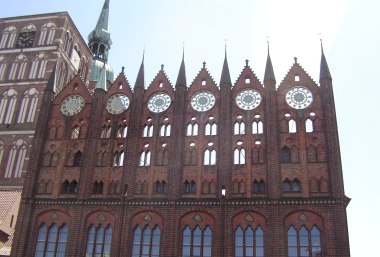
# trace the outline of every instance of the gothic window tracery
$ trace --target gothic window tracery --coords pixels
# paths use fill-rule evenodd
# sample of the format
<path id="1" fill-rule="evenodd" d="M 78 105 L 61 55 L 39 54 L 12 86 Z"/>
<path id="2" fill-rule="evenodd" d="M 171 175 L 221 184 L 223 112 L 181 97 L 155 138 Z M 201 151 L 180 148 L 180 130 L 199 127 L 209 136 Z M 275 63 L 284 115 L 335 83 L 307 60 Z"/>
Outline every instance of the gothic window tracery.
<path id="1" fill-rule="evenodd" d="M 61 192 L 64 194 L 73 194 L 77 192 L 78 190 L 78 183 L 75 179 L 70 182 L 67 180 L 65 180 L 62 184 Z"/>
<path id="2" fill-rule="evenodd" d="M 159 226 L 155 226 L 152 230 L 147 224 L 143 230 L 137 225 L 134 230 L 133 234 L 132 257 L 159 257 L 160 247 L 160 243 L 161 231 Z"/>
<path id="3" fill-rule="evenodd" d="M 162 126 L 161 124 L 160 132 L 160 136 L 162 137 L 166 137 L 171 135 L 171 125 L 169 124 L 163 124 Z"/>
<path id="4" fill-rule="evenodd" d="M 36 257 L 63 256 L 65 255 L 68 238 L 69 228 L 65 223 L 60 228 L 56 224 L 52 224 L 49 228 L 46 224 L 42 224 L 38 229 L 38 233 L 36 249 L 35 254 Z"/>
<path id="5" fill-rule="evenodd" d="M 244 121 L 236 121 L 234 125 L 234 135 L 241 135 L 245 134 L 245 125 Z"/>
<path id="6" fill-rule="evenodd" d="M 301 187 L 300 182 L 298 179 L 294 179 L 293 181 L 288 180 L 290 179 L 285 179 L 283 182 L 283 192 L 299 192 L 301 191 Z"/>
<path id="7" fill-rule="evenodd" d="M 151 158 L 151 152 L 148 150 L 144 151 L 143 151 L 140 156 L 140 162 L 139 166 L 150 166 Z"/>
<path id="8" fill-rule="evenodd" d="M 13 26 L 7 27 L 9 28 L 4 29 L 1 39 L 0 44 L 0 49 L 8 48 L 12 48 L 14 45 L 16 37 L 17 31 L 15 27 Z"/>
<path id="9" fill-rule="evenodd" d="M 29 123 L 34 122 L 37 107 L 38 103 L 38 97 L 39 93 L 36 88 L 30 88 L 24 92 L 24 95 L 21 104 L 17 120 L 17 123 L 21 124 L 22 123 Z"/>
<path id="10" fill-rule="evenodd" d="M 4 56 L 0 56 L 0 80 L 1 82 L 4 78 L 5 71 L 7 66 L 6 58 Z"/>
<path id="11" fill-rule="evenodd" d="M 113 231 L 111 225 L 105 226 L 104 227 L 101 223 L 98 227 L 96 227 L 92 224 L 88 230 L 87 236 L 86 253 L 86 257 L 109 256 L 110 256 L 111 251 L 112 235 Z"/>
<path id="12" fill-rule="evenodd" d="M 46 54 L 42 52 L 37 55 L 36 56 L 32 63 L 31 69 L 30 70 L 29 79 L 39 79 L 44 78 L 45 75 L 47 62 L 48 62 Z"/>
<path id="13" fill-rule="evenodd" d="M 287 233 L 288 249 L 288 257 L 312 257 L 319 256 L 316 254 L 321 254 L 321 246 L 320 231 L 317 226 L 313 226 L 311 230 L 309 231 L 306 226 L 302 226 L 298 231 L 295 226 L 290 226 Z"/>
<path id="14" fill-rule="evenodd" d="M 20 80 L 24 78 L 24 76 L 26 69 L 28 60 L 26 56 L 23 54 L 19 54 L 16 58 L 14 63 L 12 65 L 9 74 L 9 80 Z"/>
<path id="15" fill-rule="evenodd" d="M 216 150 L 214 149 L 206 149 L 204 152 L 204 165 L 208 166 L 209 165 L 216 165 Z"/>
<path id="16" fill-rule="evenodd" d="M 53 42 L 56 30 L 57 29 L 55 24 L 52 22 L 50 22 L 42 26 L 40 37 L 38 43 L 38 45 L 42 46 L 45 45 L 49 45 L 53 44 Z"/>
<path id="17" fill-rule="evenodd" d="M 263 179 L 259 180 L 259 181 L 255 179 L 252 185 L 252 189 L 253 193 L 265 193 L 265 183 Z"/>
<path id="18" fill-rule="evenodd" d="M 190 194 L 195 194 L 196 192 L 196 184 L 194 180 L 191 180 L 190 183 L 187 179 L 184 183 L 184 192 Z"/>
<path id="19" fill-rule="evenodd" d="M 5 170 L 4 178 L 20 178 L 22 174 L 23 170 L 24 167 L 23 167 L 26 155 L 26 151 L 27 151 L 26 147 L 27 145 L 25 141 L 21 139 L 18 139 L 12 143 L 11 149 L 9 153 L 8 160 Z"/>
<path id="20" fill-rule="evenodd" d="M 157 194 L 162 194 L 167 192 L 167 184 L 165 180 L 160 181 L 158 180 L 157 180 L 154 185 L 154 192 Z"/>
<path id="21" fill-rule="evenodd" d="M 246 159 L 245 150 L 244 148 L 236 148 L 234 151 L 234 164 L 237 165 L 241 165 L 246 163 Z"/>
<path id="22" fill-rule="evenodd" d="M 151 124 L 147 125 L 145 125 L 143 131 L 143 137 L 153 137 L 153 125 Z"/>
<path id="23" fill-rule="evenodd" d="M 190 123 L 189 125 L 188 123 L 187 130 L 187 136 L 197 136 L 198 134 L 198 124 L 196 123 Z"/>
<path id="24" fill-rule="evenodd" d="M 13 119 L 14 114 L 17 101 L 17 91 L 12 88 L 9 89 L 3 93 L 0 102 L 0 124 L 11 124 Z"/>
<path id="25" fill-rule="evenodd" d="M 114 167 L 121 167 L 125 164 L 124 163 L 125 154 L 123 150 L 119 150 L 121 151 L 116 151 L 114 155 L 113 164 Z"/>
<path id="26" fill-rule="evenodd" d="M 190 257 L 194 256 L 205 257 L 211 257 L 212 247 L 212 232 L 209 226 L 206 226 L 203 231 L 198 225 L 193 229 L 186 225 L 182 233 L 182 257 Z"/>
<path id="27" fill-rule="evenodd" d="M 95 194 L 101 194 L 103 193 L 103 189 L 104 185 L 103 181 L 95 181 L 93 184 L 93 188 L 92 193 Z"/>
<path id="28" fill-rule="evenodd" d="M 261 121 L 254 121 L 252 124 L 252 134 L 263 134 L 263 122 Z"/>
<path id="29" fill-rule="evenodd" d="M 235 257 L 264 257 L 264 234 L 263 229 L 259 226 L 253 229 L 251 226 L 247 226 L 245 229 L 240 226 L 239 225 L 235 231 Z"/>
<path id="30" fill-rule="evenodd" d="M 205 127 L 205 134 L 206 136 L 213 135 L 217 135 L 217 127 L 216 123 L 207 123 Z"/>
<path id="31" fill-rule="evenodd" d="M 168 165 L 169 163 L 169 151 L 166 149 L 159 149 L 157 153 L 157 165 L 160 166 Z"/>

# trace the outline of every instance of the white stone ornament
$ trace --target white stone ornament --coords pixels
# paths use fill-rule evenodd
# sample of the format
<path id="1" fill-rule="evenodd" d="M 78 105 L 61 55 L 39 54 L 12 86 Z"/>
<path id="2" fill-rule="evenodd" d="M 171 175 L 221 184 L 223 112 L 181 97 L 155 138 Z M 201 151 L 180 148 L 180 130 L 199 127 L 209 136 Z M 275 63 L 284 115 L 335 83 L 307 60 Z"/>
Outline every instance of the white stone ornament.
<path id="1" fill-rule="evenodd" d="M 127 110 L 130 104 L 129 98 L 126 95 L 122 94 L 115 94 L 108 98 L 106 107 L 107 111 L 111 114 L 120 114 Z"/>
<path id="2" fill-rule="evenodd" d="M 259 92 L 255 90 L 251 89 L 246 89 L 239 92 L 236 97 L 236 103 L 238 106 L 240 108 L 244 110 L 252 110 L 259 106 L 262 100 L 262 98 Z"/>
<path id="3" fill-rule="evenodd" d="M 148 101 L 148 108 L 151 112 L 158 113 L 162 112 L 168 109 L 171 103 L 171 99 L 169 95 L 166 93 L 157 93 L 150 97 Z"/>
<path id="4" fill-rule="evenodd" d="M 193 96 L 191 99 L 191 105 L 193 109 L 199 112 L 204 112 L 209 110 L 214 106 L 216 101 L 215 98 L 215 97 L 211 92 L 207 91 L 202 91 L 193 95 Z"/>
<path id="5" fill-rule="evenodd" d="M 71 95 L 67 97 L 62 101 L 61 108 L 60 107 L 62 114 L 63 114 L 67 116 L 72 116 L 79 113 L 83 108 L 85 103 L 84 99 L 82 96 L 78 95 Z"/>
<path id="6" fill-rule="evenodd" d="M 305 87 L 294 87 L 290 89 L 289 89 L 287 93 L 286 94 L 285 99 L 288 105 L 293 108 L 296 109 L 303 109 L 307 107 L 312 103 L 313 99 L 313 97 L 311 91 Z"/>

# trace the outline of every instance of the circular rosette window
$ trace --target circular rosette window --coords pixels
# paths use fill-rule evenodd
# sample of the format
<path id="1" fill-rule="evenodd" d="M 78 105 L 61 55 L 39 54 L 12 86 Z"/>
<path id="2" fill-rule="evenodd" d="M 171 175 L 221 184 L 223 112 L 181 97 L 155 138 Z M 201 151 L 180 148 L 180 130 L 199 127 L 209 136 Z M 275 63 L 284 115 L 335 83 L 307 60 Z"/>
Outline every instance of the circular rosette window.
<path id="1" fill-rule="evenodd" d="M 158 113 L 162 112 L 168 109 L 171 103 L 171 99 L 169 95 L 165 93 L 157 93 L 149 98 L 148 103 L 148 108 L 151 112 Z"/>
<path id="2" fill-rule="evenodd" d="M 207 91 L 202 91 L 193 95 L 193 96 L 191 99 L 191 105 L 193 109 L 199 112 L 204 112 L 209 110 L 214 106 L 216 101 L 215 98 L 215 97 L 211 92 Z"/>
<path id="3" fill-rule="evenodd" d="M 311 91 L 305 87 L 292 87 L 286 94 L 285 99 L 288 105 L 291 107 L 295 109 L 303 109 L 309 106 L 312 102 L 313 101 L 313 97 Z"/>
<path id="4" fill-rule="evenodd" d="M 259 106 L 262 100 L 262 98 L 259 92 L 255 90 L 251 89 L 247 89 L 239 92 L 236 97 L 236 103 L 238 106 L 240 108 L 244 110 L 252 110 Z"/>

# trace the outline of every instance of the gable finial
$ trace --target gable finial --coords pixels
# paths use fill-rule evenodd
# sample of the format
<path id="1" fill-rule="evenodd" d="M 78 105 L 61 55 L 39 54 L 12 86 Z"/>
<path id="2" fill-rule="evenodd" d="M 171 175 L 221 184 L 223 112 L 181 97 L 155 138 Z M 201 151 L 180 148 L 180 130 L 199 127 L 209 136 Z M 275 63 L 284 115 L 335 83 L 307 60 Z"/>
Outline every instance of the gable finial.
<path id="1" fill-rule="evenodd" d="M 164 71 L 164 64 L 161 64 L 161 71 Z"/>
<path id="2" fill-rule="evenodd" d="M 203 65 L 203 69 L 207 68 L 206 67 L 206 62 L 204 60 Z"/>
<path id="3" fill-rule="evenodd" d="M 294 63 L 297 64 L 297 57 L 294 57 Z"/>
<path id="4" fill-rule="evenodd" d="M 249 60 L 247 59 L 245 61 L 246 63 L 246 67 L 250 66 L 249 65 Z"/>
<path id="5" fill-rule="evenodd" d="M 183 41 L 183 50 L 182 48 L 183 51 L 182 60 L 184 60 L 184 55 L 185 45 L 185 41 Z"/>
<path id="6" fill-rule="evenodd" d="M 120 72 L 124 73 L 125 68 L 126 67 L 122 66 L 122 71 Z"/>

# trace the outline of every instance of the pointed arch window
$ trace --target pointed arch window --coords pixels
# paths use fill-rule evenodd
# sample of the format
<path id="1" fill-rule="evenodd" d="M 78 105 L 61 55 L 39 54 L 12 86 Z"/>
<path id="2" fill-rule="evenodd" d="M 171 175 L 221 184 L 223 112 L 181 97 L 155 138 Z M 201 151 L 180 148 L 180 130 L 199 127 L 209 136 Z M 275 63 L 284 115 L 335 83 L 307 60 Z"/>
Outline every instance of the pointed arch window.
<path id="1" fill-rule="evenodd" d="M 105 125 L 102 127 L 101 138 L 105 139 L 103 138 L 110 138 L 112 130 L 112 127 L 109 125 Z"/>
<path id="2" fill-rule="evenodd" d="M 80 134 L 80 130 L 81 130 L 79 126 L 77 125 L 76 125 L 72 128 L 71 133 L 70 139 L 78 139 Z"/>
<path id="3" fill-rule="evenodd" d="M 265 184 L 264 180 L 261 180 L 259 181 L 255 179 L 252 186 L 253 193 L 265 193 Z"/>
<path id="4" fill-rule="evenodd" d="M 59 156 L 58 152 L 54 151 L 53 153 L 48 152 L 44 153 L 44 157 L 43 166 L 49 167 L 53 167 L 57 166 L 58 161 L 59 157 Z"/>
<path id="5" fill-rule="evenodd" d="M 83 153 L 81 151 L 77 151 L 74 155 L 73 163 L 73 167 L 80 167 L 82 166 L 83 158 Z"/>
<path id="6" fill-rule="evenodd" d="M 103 192 L 104 185 L 103 181 L 95 181 L 93 184 L 93 194 L 102 194 Z"/>
<path id="7" fill-rule="evenodd" d="M 46 69 L 47 62 L 47 58 L 45 54 L 46 53 L 39 53 L 35 58 L 32 63 L 31 69 L 30 70 L 29 79 L 37 79 L 44 78 Z"/>
<path id="8" fill-rule="evenodd" d="M 152 137 L 153 135 L 153 125 L 151 124 L 149 125 L 145 125 L 143 131 L 143 137 Z"/>
<path id="9" fill-rule="evenodd" d="M 282 151 L 281 157 L 282 163 L 290 163 L 291 159 L 291 153 L 289 148 L 288 147 L 284 147 L 283 146 Z"/>
<path id="10" fill-rule="evenodd" d="M 6 28 L 3 33 L 1 38 L 0 45 L 0 49 L 7 48 L 12 48 L 14 45 L 16 37 L 17 31 L 15 27 L 13 26 Z"/>
<path id="11" fill-rule="evenodd" d="M 209 181 L 205 180 L 202 184 L 202 193 L 205 194 L 211 194 L 215 193 L 215 186 L 216 188 L 214 181 Z"/>
<path id="12" fill-rule="evenodd" d="M 204 165 L 216 165 L 216 150 L 212 149 L 213 150 L 206 149 L 204 153 Z"/>
<path id="13" fill-rule="evenodd" d="M 150 166 L 151 157 L 151 153 L 148 149 L 148 151 L 143 151 L 140 156 L 140 165 L 138 166 Z"/>
<path id="14" fill-rule="evenodd" d="M 157 153 L 157 165 L 160 166 L 168 165 L 169 161 L 169 151 L 166 149 L 160 149 Z"/>
<path id="15" fill-rule="evenodd" d="M 246 189 L 246 184 L 244 180 L 242 178 L 239 182 L 237 179 L 235 179 L 233 185 L 233 193 L 238 194 L 240 194 L 245 193 Z"/>
<path id="16" fill-rule="evenodd" d="M 169 124 L 163 124 L 162 126 L 161 124 L 160 132 L 160 136 L 162 137 L 166 136 L 170 136 L 171 134 L 171 125 Z"/>
<path id="17" fill-rule="evenodd" d="M 116 151 L 114 155 L 114 161 L 113 166 L 115 167 L 119 167 L 123 166 L 124 162 L 124 158 L 125 156 L 124 151 L 120 150 L 122 151 Z"/>
<path id="18" fill-rule="evenodd" d="M 104 228 L 102 224 L 97 227 L 96 229 L 94 225 L 91 225 L 88 231 L 87 236 L 86 253 L 86 257 L 96 257 L 100 256 L 109 257 L 111 252 L 111 248 L 112 236 L 113 231 L 111 225 L 108 225 L 108 226 Z"/>
<path id="19" fill-rule="evenodd" d="M 307 120 L 306 118 L 305 125 L 305 131 L 308 133 L 310 133 L 314 131 L 314 125 L 312 120 L 308 118 Z"/>
<path id="20" fill-rule="evenodd" d="M 318 256 L 318 254 L 321 254 L 321 250 L 320 231 L 317 226 L 313 226 L 311 231 L 308 230 L 306 226 L 302 226 L 298 231 L 293 225 L 288 230 L 288 234 L 287 238 L 288 244 L 288 257 L 311 257 Z"/>
<path id="21" fill-rule="evenodd" d="M 67 65 L 66 63 L 61 63 L 59 69 L 58 68 L 57 82 L 56 86 L 58 90 L 56 91 L 61 91 L 65 84 L 67 80 L 67 74 L 68 70 Z"/>
<path id="22" fill-rule="evenodd" d="M 207 123 L 205 127 L 205 134 L 206 136 L 211 135 L 217 135 L 217 126 L 214 122 L 213 124 Z"/>
<path id="23" fill-rule="evenodd" d="M 39 40 L 38 45 L 42 46 L 43 45 L 51 45 L 53 42 L 56 30 L 56 26 L 54 23 L 50 22 L 42 26 L 40 37 Z"/>
<path id="24" fill-rule="evenodd" d="M 198 124 L 196 123 L 192 124 L 188 124 L 187 129 L 187 136 L 197 136 L 198 134 Z"/>
<path id="25" fill-rule="evenodd" d="M 4 76 L 7 64 L 6 59 L 4 56 L 0 56 L 0 81 L 4 79 Z"/>
<path id="26" fill-rule="evenodd" d="M 160 241 L 161 231 L 159 227 L 157 226 L 153 228 L 153 230 L 148 226 L 146 226 L 143 230 L 138 226 L 135 227 L 133 234 L 132 257 L 159 257 L 160 247 Z"/>
<path id="27" fill-rule="evenodd" d="M 58 228 L 58 225 L 54 224 L 48 228 L 46 224 L 39 227 L 38 232 L 37 242 L 35 254 L 35 257 L 47 257 L 54 256 L 61 257 L 65 256 L 65 254 L 68 238 L 69 227 L 65 224 Z"/>
<path id="28" fill-rule="evenodd" d="M 208 226 L 202 231 L 198 225 L 192 231 L 189 226 L 186 226 L 182 233 L 182 257 L 191 257 L 195 256 L 204 257 L 211 257 L 212 247 L 212 232 L 209 226 Z"/>
<path id="29" fill-rule="evenodd" d="M 255 230 L 249 225 L 245 230 L 239 225 L 235 232 L 235 257 L 264 257 L 264 234 L 263 230 L 259 225 Z"/>
<path id="30" fill-rule="evenodd" d="M 24 95 L 21 104 L 20 109 L 17 120 L 17 123 L 21 124 L 22 123 L 30 123 L 34 122 L 37 107 L 38 103 L 38 97 L 39 93 L 36 88 L 30 88 L 24 92 Z"/>
<path id="31" fill-rule="evenodd" d="M 3 93 L 0 102 L 0 124 L 11 124 L 14 116 L 15 108 L 17 101 L 17 91 L 12 88 L 9 89 Z"/>
<path id="32" fill-rule="evenodd" d="M 252 124 L 252 134 L 263 134 L 263 122 L 261 121 L 254 121 Z"/>
<path id="33" fill-rule="evenodd" d="M 285 179 L 283 182 L 283 192 L 300 192 L 301 188 L 300 187 L 300 183 L 298 179 L 294 179 L 293 181 L 288 180 L 290 179 Z"/>
<path id="34" fill-rule="evenodd" d="M 97 159 L 97 165 L 98 167 L 102 167 L 106 166 L 106 153 L 108 153 L 104 150 L 100 150 L 97 155 L 98 156 Z"/>
<path id="35" fill-rule="evenodd" d="M 242 121 L 237 121 L 236 123 L 235 121 L 234 128 L 234 134 L 236 135 L 240 135 L 245 134 L 245 123 Z"/>
<path id="36" fill-rule="evenodd" d="M 69 31 L 68 30 L 65 34 L 64 42 L 63 47 L 64 51 L 69 55 L 69 52 L 71 48 L 72 44 L 72 39 Z"/>
<path id="37" fill-rule="evenodd" d="M 18 139 L 12 143 L 12 147 L 9 153 L 8 160 L 5 170 L 4 178 L 20 178 L 22 174 L 23 170 L 23 167 L 26 155 L 26 142 L 21 139 Z"/>
<path id="38" fill-rule="evenodd" d="M 243 148 L 239 149 L 235 149 L 234 152 L 234 164 L 237 165 L 241 165 L 246 163 L 246 160 L 245 149 Z"/>
<path id="39" fill-rule="evenodd" d="M 288 132 L 291 133 L 296 133 L 297 131 L 297 125 L 295 120 L 291 119 L 288 121 Z"/>
<path id="40" fill-rule="evenodd" d="M 191 180 L 190 183 L 187 179 L 184 183 L 184 189 L 185 193 L 194 194 L 196 193 L 196 184 L 194 180 Z"/>
<path id="41" fill-rule="evenodd" d="M 127 137 L 128 127 L 125 125 L 119 125 L 116 135 L 116 138 L 125 138 Z"/>
<path id="42" fill-rule="evenodd" d="M 252 150 L 252 163 L 255 164 L 264 163 L 265 161 L 265 155 L 264 148 L 262 147 L 254 147 Z"/>
<path id="43" fill-rule="evenodd" d="M 167 184 L 165 180 L 159 181 L 157 180 L 155 183 L 154 187 L 154 191 L 156 194 L 160 194 L 168 192 L 167 191 Z"/>
<path id="44" fill-rule="evenodd" d="M 197 152 L 195 147 L 192 147 L 186 151 L 185 156 L 185 165 L 196 165 L 197 163 Z"/>
<path id="45" fill-rule="evenodd" d="M 28 60 L 26 56 L 23 54 L 21 54 L 16 57 L 15 61 L 12 65 L 9 74 L 9 80 L 20 80 L 24 78 L 24 76 L 26 69 Z"/>
<path id="46" fill-rule="evenodd" d="M 61 192 L 64 194 L 73 194 L 77 192 L 78 190 L 78 182 L 75 180 L 74 180 L 70 182 L 67 180 L 65 180 L 62 184 L 62 188 Z"/>

